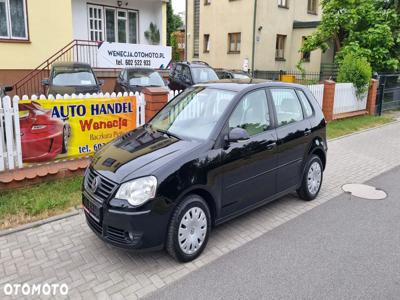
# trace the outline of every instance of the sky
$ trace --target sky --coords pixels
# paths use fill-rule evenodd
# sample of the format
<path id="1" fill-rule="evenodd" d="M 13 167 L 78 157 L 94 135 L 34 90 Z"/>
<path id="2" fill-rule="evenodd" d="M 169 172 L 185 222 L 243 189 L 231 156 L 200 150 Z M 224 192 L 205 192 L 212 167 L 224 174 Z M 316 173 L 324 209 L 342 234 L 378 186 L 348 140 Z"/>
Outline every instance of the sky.
<path id="1" fill-rule="evenodd" d="M 185 0 L 172 0 L 173 10 L 174 8 L 174 13 L 177 13 L 185 11 Z"/>

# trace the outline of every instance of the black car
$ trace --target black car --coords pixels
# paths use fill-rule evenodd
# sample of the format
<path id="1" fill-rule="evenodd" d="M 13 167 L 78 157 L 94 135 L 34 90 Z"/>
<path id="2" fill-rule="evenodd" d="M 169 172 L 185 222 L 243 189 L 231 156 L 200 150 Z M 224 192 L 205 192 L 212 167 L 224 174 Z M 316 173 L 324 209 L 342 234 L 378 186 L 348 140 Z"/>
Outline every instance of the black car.
<path id="1" fill-rule="evenodd" d="M 184 90 L 189 87 L 196 84 L 204 83 L 218 80 L 219 79 L 217 75 L 213 69 L 206 63 L 198 61 L 191 62 L 179 62 L 174 64 L 171 69 L 169 76 L 169 88 L 172 90 Z"/>
<path id="2" fill-rule="evenodd" d="M 101 92 L 101 87 L 105 82 L 97 79 L 90 65 L 85 63 L 64 62 L 62 63 L 56 63 L 52 65 L 49 78 L 42 81 L 42 83 L 47 89 L 47 94 L 51 95 L 78 94 L 80 93 L 85 94 L 87 93 L 92 94 Z"/>
<path id="3" fill-rule="evenodd" d="M 215 69 L 215 71 L 217 74 L 219 79 L 251 79 L 250 75 L 248 73 L 241 71 L 230 70 L 220 69 Z"/>
<path id="4" fill-rule="evenodd" d="M 103 240 L 119 247 L 128 248 L 159 248 L 164 246 L 169 253 L 179 261 L 189 261 L 195 259 L 205 248 L 212 227 L 294 191 L 304 200 L 312 200 L 317 197 L 321 187 L 326 160 L 327 147 L 326 140 L 326 125 L 323 114 L 317 102 L 308 89 L 299 85 L 269 82 L 254 84 L 252 79 L 243 82 L 215 83 L 194 86 L 171 100 L 149 123 L 118 138 L 100 149 L 95 155 L 85 174 L 83 186 L 83 202 L 87 221 L 91 229 Z"/>
<path id="5" fill-rule="evenodd" d="M 115 88 L 115 92 L 142 92 L 143 88 L 150 87 L 158 87 L 167 88 L 163 79 L 159 73 L 153 69 L 147 68 L 129 68 L 121 71 L 117 79 Z"/>

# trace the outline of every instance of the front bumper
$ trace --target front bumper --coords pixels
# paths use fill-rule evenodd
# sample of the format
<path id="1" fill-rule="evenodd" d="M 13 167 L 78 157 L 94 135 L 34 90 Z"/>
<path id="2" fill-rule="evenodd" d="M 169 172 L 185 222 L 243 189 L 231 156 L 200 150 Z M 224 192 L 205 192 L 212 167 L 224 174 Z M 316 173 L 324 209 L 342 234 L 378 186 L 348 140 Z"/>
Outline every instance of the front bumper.
<path id="1" fill-rule="evenodd" d="M 101 204 L 87 193 L 83 191 L 83 205 L 87 223 L 94 233 L 102 240 L 116 247 L 127 249 L 157 249 L 162 248 L 166 237 L 169 219 L 169 212 L 160 213 L 153 209 L 138 211 L 126 211 L 110 206 L 105 203 Z M 161 199 L 153 199 L 152 202 L 157 203 Z M 95 209 L 93 206 L 97 206 Z"/>

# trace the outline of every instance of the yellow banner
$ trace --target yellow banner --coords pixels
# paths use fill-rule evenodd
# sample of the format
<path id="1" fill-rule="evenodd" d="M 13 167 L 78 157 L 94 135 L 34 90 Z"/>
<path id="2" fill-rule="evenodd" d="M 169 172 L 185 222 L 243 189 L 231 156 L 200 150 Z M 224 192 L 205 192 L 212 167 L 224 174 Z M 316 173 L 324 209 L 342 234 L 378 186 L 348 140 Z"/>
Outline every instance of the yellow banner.
<path id="1" fill-rule="evenodd" d="M 19 102 L 19 109 L 21 133 L 22 154 L 24 163 L 48 161 L 61 158 L 85 156 L 97 151 L 101 146 L 136 127 L 136 97 L 105 98 L 71 99 L 41 100 L 24 100 Z"/>

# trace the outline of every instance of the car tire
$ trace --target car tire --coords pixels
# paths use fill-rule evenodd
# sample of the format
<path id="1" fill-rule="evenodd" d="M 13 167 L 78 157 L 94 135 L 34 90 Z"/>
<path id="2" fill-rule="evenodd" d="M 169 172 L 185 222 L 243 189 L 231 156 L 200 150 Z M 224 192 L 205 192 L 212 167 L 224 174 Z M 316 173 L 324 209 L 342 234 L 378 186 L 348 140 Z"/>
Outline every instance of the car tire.
<path id="1" fill-rule="evenodd" d="M 68 152 L 68 143 L 70 135 L 70 133 L 67 125 L 66 124 L 63 128 L 63 132 L 62 149 L 61 154 L 64 154 Z"/>
<path id="2" fill-rule="evenodd" d="M 310 201 L 315 199 L 318 195 L 323 181 L 323 165 L 321 159 L 316 155 L 312 155 L 308 160 L 305 167 L 302 180 L 301 185 L 297 192 L 300 198 L 306 201 Z"/>
<path id="3" fill-rule="evenodd" d="M 204 199 L 197 195 L 189 195 L 177 206 L 172 216 L 169 227 L 166 244 L 166 249 L 169 254 L 179 262 L 188 262 L 197 258 L 203 251 L 207 244 L 211 226 L 211 214 L 208 206 Z"/>

